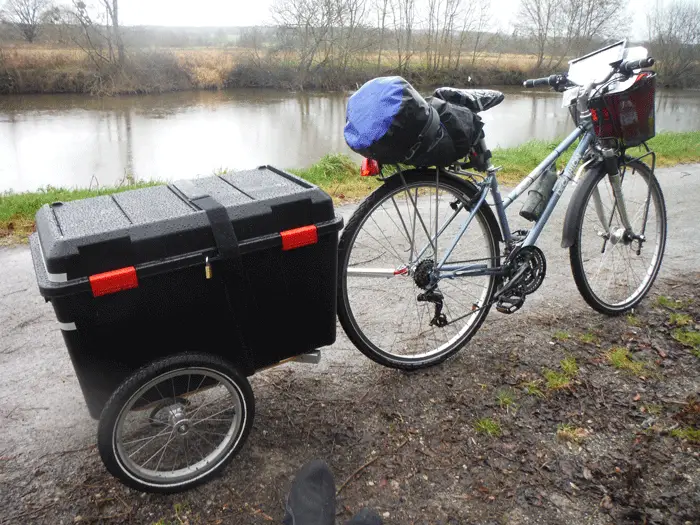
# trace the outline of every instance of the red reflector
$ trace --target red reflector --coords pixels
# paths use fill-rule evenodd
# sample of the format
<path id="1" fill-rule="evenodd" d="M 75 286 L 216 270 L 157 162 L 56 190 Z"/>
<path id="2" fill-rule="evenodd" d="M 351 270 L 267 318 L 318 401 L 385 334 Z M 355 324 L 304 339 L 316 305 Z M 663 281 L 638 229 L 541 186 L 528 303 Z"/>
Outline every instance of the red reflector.
<path id="1" fill-rule="evenodd" d="M 377 176 L 380 172 L 379 165 L 376 160 L 366 158 L 362 160 L 361 167 L 361 176 L 365 177 L 370 176 Z"/>
<path id="2" fill-rule="evenodd" d="M 90 283 L 94 297 L 97 297 L 122 291 L 138 287 L 138 281 L 135 267 L 132 266 L 89 276 Z"/>
<path id="3" fill-rule="evenodd" d="M 311 225 L 284 231 L 280 233 L 282 240 L 282 249 L 286 251 L 313 244 L 318 243 L 318 235 L 317 228 L 315 225 Z"/>
<path id="4" fill-rule="evenodd" d="M 598 115 L 596 110 L 595 109 L 591 109 L 591 116 L 593 121 L 596 122 L 598 121 Z"/>

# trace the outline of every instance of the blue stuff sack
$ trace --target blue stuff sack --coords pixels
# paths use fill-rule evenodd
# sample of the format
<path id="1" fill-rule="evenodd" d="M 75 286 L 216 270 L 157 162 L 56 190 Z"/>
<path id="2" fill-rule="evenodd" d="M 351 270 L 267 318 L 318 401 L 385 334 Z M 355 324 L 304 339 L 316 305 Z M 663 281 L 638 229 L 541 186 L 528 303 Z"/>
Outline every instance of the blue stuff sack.
<path id="1" fill-rule="evenodd" d="M 348 101 L 344 134 L 348 146 L 357 153 L 385 164 L 410 163 L 412 159 L 420 157 L 429 150 L 432 140 L 441 133 L 439 116 L 434 108 L 401 76 L 375 78 L 365 83 Z"/>
<path id="2" fill-rule="evenodd" d="M 481 130 L 480 118 L 466 109 L 435 98 L 425 99 L 401 76 L 375 78 L 365 83 L 348 101 L 344 134 L 346 142 L 353 151 L 384 164 L 407 164 L 417 166 L 446 166 L 467 155 Z"/>

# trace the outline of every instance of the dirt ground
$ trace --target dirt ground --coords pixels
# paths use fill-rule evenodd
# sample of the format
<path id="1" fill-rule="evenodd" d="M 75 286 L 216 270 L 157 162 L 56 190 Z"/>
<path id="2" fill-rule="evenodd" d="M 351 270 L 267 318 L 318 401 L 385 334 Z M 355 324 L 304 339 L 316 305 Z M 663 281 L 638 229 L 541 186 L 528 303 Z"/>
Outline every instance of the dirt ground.
<path id="1" fill-rule="evenodd" d="M 219 479 L 188 493 L 169 496 L 140 494 L 124 487 L 107 474 L 93 445 L 34 458 L 0 457 L 3 502 L 0 523 L 264 523 L 281 521 L 283 502 L 294 472 L 308 459 L 324 458 L 334 471 L 339 488 L 339 524 L 364 505 L 377 509 L 388 524 L 615 523 L 696 524 L 700 515 L 700 347 L 685 346 L 674 339 L 700 329 L 699 273 L 663 280 L 634 315 L 611 318 L 591 314 L 585 307 L 528 314 L 526 327 L 521 315 L 503 316 L 486 325 L 469 346 L 449 362 L 430 370 L 407 374 L 374 366 L 334 366 L 323 375 L 305 372 L 299 364 L 254 376 L 253 387 L 266 393 L 258 401 L 255 427 L 247 445 Z M 610 350 L 615 347 L 620 358 L 613 363 Z"/>

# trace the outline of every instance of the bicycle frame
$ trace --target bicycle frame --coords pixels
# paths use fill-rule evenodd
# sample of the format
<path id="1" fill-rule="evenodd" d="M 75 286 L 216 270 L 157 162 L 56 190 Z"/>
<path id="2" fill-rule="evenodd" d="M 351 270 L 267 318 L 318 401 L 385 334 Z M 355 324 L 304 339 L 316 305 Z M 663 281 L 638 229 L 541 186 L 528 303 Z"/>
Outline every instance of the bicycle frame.
<path id="1" fill-rule="evenodd" d="M 498 169 L 489 164 L 487 168 L 487 176 L 484 182 L 476 204 L 460 228 L 451 245 L 436 267 L 441 278 L 451 278 L 470 275 L 474 276 L 494 274 L 499 275 L 503 273 L 502 267 L 490 267 L 485 264 L 471 264 L 465 265 L 449 264 L 445 263 L 457 245 L 489 193 L 491 193 L 504 240 L 508 244 L 512 244 L 513 238 L 505 210 L 537 180 L 577 139 L 582 138 L 558 180 L 542 214 L 520 246 L 530 246 L 535 244 L 569 182 L 573 180 L 575 171 L 595 137 L 592 131 L 583 126 L 579 126 L 568 136 L 503 200 L 500 193 L 496 175 Z M 443 231 L 461 210 L 460 206 L 443 227 Z M 427 250 L 427 246 L 420 252 L 419 257 Z"/>

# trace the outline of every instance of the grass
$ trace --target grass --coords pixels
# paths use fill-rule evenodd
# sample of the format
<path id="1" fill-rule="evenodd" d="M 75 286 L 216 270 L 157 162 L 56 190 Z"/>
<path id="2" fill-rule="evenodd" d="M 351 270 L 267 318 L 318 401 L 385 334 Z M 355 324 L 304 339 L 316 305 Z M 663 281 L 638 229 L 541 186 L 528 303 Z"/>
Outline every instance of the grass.
<path id="1" fill-rule="evenodd" d="M 493 150 L 493 165 L 502 166 L 503 170 L 499 174 L 499 180 L 507 184 L 514 184 L 520 181 L 527 174 L 558 145 L 558 141 L 548 141 L 534 140 L 512 148 Z M 684 163 L 700 162 L 700 131 L 692 132 L 661 132 L 647 143 L 657 154 L 657 167 L 669 166 Z M 558 166 L 564 166 L 570 158 L 573 149 L 569 149 L 558 162 Z M 629 153 L 633 156 L 637 148 L 631 148 Z"/>
<path id="2" fill-rule="evenodd" d="M 683 427 L 685 428 L 675 429 L 671 431 L 671 435 L 676 438 L 690 442 L 696 444 L 700 444 L 700 429 L 692 427 Z"/>
<path id="3" fill-rule="evenodd" d="M 67 201 L 108 194 L 160 183 L 158 182 L 135 182 L 114 188 L 86 189 L 75 189 L 48 187 L 34 192 L 0 194 L 0 244 L 24 240 L 33 229 L 34 214 L 42 205 L 57 201 Z M 291 170 L 295 174 L 320 187 L 331 195 L 337 203 L 364 197 L 381 184 L 375 177 L 359 177 L 359 165 L 347 156 L 340 154 L 325 155 L 318 163 L 307 168 Z M 549 153 L 555 144 L 541 141 L 533 141 L 514 148 L 495 150 L 493 162 L 504 166 L 502 182 L 516 183 L 535 167 L 537 163 Z M 684 162 L 700 162 L 700 132 L 662 133 L 649 143 L 658 153 L 660 161 L 669 164 Z M 672 309 L 682 308 L 687 303 L 672 300 L 662 296 L 657 299 L 657 304 Z M 569 334 L 562 332 L 560 336 L 568 339 Z M 221 167 L 220 172 L 227 171 Z M 627 320 L 632 324 L 631 317 Z"/>
<path id="4" fill-rule="evenodd" d="M 565 341 L 571 338 L 571 334 L 566 331 L 560 330 L 556 331 L 555 331 L 552 337 L 556 340 L 562 342 L 560 341 Z"/>
<path id="5" fill-rule="evenodd" d="M 597 335 L 590 331 L 588 331 L 584 333 L 579 335 L 578 338 L 581 343 L 588 344 L 596 344 L 600 341 Z"/>
<path id="6" fill-rule="evenodd" d="M 560 361 L 561 372 L 549 369 L 545 369 L 543 373 L 547 390 L 559 390 L 572 387 L 571 386 L 572 381 L 577 377 L 579 370 L 578 366 L 574 357 L 568 357 Z"/>
<path id="7" fill-rule="evenodd" d="M 683 327 L 689 325 L 693 323 L 693 318 L 689 315 L 684 313 L 672 312 L 669 318 L 669 323 L 675 326 L 679 327 Z"/>
<path id="8" fill-rule="evenodd" d="M 568 388 L 571 386 L 571 382 L 570 378 L 565 374 L 549 369 L 545 369 L 543 373 L 545 378 L 546 384 L 547 389 L 552 390 L 558 390 Z"/>
<path id="9" fill-rule="evenodd" d="M 628 314 L 626 317 L 627 323 L 632 326 L 636 327 L 640 327 L 641 325 L 641 321 L 637 315 L 633 314 Z"/>
<path id="10" fill-rule="evenodd" d="M 568 442 L 575 443 L 579 443 L 583 441 L 590 433 L 585 429 L 568 424 L 559 424 L 557 428 L 556 435 L 557 439 Z"/>
<path id="11" fill-rule="evenodd" d="M 536 380 L 534 381 L 527 382 L 522 385 L 528 395 L 540 398 L 545 398 L 544 392 L 540 389 L 541 380 Z"/>
<path id="12" fill-rule="evenodd" d="M 500 390 L 497 394 L 496 399 L 499 405 L 499 407 L 508 410 L 515 407 L 515 403 L 514 394 L 511 389 Z"/>
<path id="13" fill-rule="evenodd" d="M 696 357 L 700 357 L 700 332 L 684 328 L 678 328 L 673 330 L 672 337 L 677 341 L 683 345 L 691 348 L 693 353 Z"/>
<path id="14" fill-rule="evenodd" d="M 657 297 L 656 304 L 658 306 L 672 310 L 677 310 L 685 308 L 692 304 L 692 299 L 674 299 L 661 295 Z"/>
<path id="15" fill-rule="evenodd" d="M 577 377 L 579 370 L 578 366 L 574 357 L 567 357 L 560 362 L 561 367 L 564 373 L 568 378 L 572 379 Z"/>
<path id="16" fill-rule="evenodd" d="M 635 375 L 642 375 L 646 367 L 646 363 L 639 361 L 633 361 L 629 350 L 625 348 L 619 347 L 611 350 L 608 355 L 608 359 L 615 368 L 629 372 Z"/>
<path id="17" fill-rule="evenodd" d="M 475 424 L 475 430 L 479 433 L 485 434 L 491 437 L 498 437 L 502 434 L 502 430 L 499 423 L 494 420 L 490 418 L 482 418 L 477 420 Z"/>

